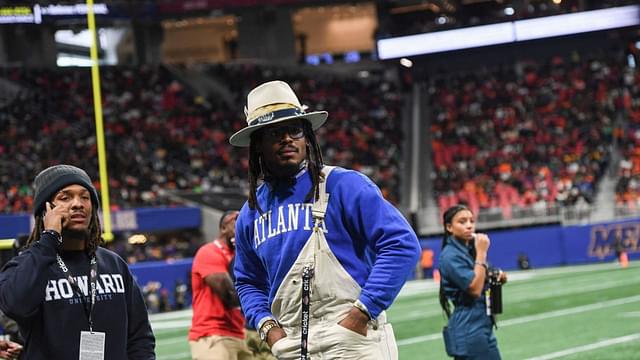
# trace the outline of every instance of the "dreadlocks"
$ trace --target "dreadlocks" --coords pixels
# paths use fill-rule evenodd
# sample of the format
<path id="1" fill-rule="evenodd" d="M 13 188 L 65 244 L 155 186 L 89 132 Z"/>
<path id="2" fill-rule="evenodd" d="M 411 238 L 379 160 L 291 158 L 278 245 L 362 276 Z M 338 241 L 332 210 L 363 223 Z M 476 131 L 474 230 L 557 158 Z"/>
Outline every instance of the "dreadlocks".
<path id="1" fill-rule="evenodd" d="M 323 160 L 320 148 L 312 128 L 308 121 L 304 120 L 302 122 L 304 134 L 306 140 L 307 156 L 307 164 L 312 182 L 312 186 L 304 200 L 308 202 L 319 196 L 319 189 L 320 179 L 322 175 L 321 170 L 323 166 Z M 264 171 L 261 158 L 258 152 L 258 143 L 262 141 L 262 131 L 257 131 L 251 135 L 251 140 L 249 148 L 249 194 L 248 203 L 250 208 L 258 211 L 262 216 L 263 212 L 257 201 L 257 184 L 259 179 L 264 179 Z"/>
<path id="2" fill-rule="evenodd" d="M 86 252 L 90 257 L 94 256 L 97 249 L 102 243 L 100 221 L 98 215 L 97 208 L 93 207 L 92 213 L 88 230 L 88 235 L 86 241 Z M 44 230 L 43 214 L 35 216 L 35 224 L 25 246 L 26 247 L 39 240 L 41 234 Z"/>

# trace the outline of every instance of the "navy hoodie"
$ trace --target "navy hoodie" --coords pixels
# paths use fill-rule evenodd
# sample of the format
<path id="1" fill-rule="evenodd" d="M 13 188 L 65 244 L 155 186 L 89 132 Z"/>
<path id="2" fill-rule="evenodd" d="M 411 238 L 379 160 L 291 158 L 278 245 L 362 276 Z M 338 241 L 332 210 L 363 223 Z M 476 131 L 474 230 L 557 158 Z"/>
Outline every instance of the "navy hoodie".
<path id="1" fill-rule="evenodd" d="M 7 263 L 0 274 L 0 309 L 17 322 L 25 341 L 24 358 L 32 360 L 43 359 L 79 359 L 80 332 L 89 330 L 88 320 L 83 302 L 73 289 L 56 261 L 56 238 L 49 234 L 43 234 L 40 240 Z M 106 333 L 105 360 L 155 360 L 155 339 L 152 332 L 142 294 L 124 261 L 116 254 L 104 248 L 98 248 L 96 252 L 98 269 L 96 302 L 92 314 L 94 331 Z M 71 274 L 76 280 L 88 304 L 90 297 L 89 256 L 83 251 L 67 251 L 61 255 Z"/>

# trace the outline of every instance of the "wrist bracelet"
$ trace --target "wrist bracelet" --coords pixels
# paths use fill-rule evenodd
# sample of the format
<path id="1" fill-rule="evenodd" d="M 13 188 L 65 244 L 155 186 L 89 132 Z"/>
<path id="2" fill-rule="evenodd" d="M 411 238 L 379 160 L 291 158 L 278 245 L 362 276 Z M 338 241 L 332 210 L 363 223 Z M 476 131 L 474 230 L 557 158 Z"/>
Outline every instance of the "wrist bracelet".
<path id="1" fill-rule="evenodd" d="M 40 235 L 47 234 L 54 236 L 56 240 L 58 245 L 61 245 L 62 243 L 62 237 L 61 235 L 58 231 L 50 229 L 45 229 L 47 230 L 43 230 L 42 234 Z"/>
<path id="2" fill-rule="evenodd" d="M 358 299 L 352 305 L 363 313 L 371 320 L 372 318 L 368 310 L 364 304 Z"/>
<path id="3" fill-rule="evenodd" d="M 486 262 L 475 262 L 475 265 L 479 265 L 484 267 L 486 271 L 487 270 L 488 272 L 488 264 L 487 266 Z"/>

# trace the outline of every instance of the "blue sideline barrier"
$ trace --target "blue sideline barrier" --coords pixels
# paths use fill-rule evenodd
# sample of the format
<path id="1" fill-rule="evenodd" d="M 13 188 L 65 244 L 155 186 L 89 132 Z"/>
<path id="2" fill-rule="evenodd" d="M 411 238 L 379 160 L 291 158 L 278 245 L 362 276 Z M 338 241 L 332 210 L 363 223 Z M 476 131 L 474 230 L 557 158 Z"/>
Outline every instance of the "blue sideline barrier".
<path id="1" fill-rule="evenodd" d="M 537 268 L 564 265 L 570 265 L 610 261 L 615 261 L 615 251 L 614 246 L 616 237 L 621 237 L 623 246 L 629 255 L 629 259 L 640 259 L 640 219 L 595 224 L 568 226 L 564 227 L 557 225 L 509 230 L 488 231 L 491 241 L 489 252 L 489 260 L 491 264 L 506 270 L 511 269 L 517 269 L 517 259 L 519 254 L 526 254 L 532 267 Z M 437 268 L 442 239 L 441 237 L 429 237 L 419 239 L 423 248 L 428 247 L 434 251 L 434 268 Z"/>
<path id="2" fill-rule="evenodd" d="M 115 232 L 130 231 L 157 231 L 188 228 L 199 228 L 201 224 L 201 215 L 199 207 L 169 207 L 165 208 L 141 208 L 126 210 L 111 211 L 112 223 L 112 230 Z M 0 238 L 14 238 L 22 234 L 26 234 L 30 233 L 32 216 L 29 214 L 21 214 L 19 215 L 0 215 Z"/>

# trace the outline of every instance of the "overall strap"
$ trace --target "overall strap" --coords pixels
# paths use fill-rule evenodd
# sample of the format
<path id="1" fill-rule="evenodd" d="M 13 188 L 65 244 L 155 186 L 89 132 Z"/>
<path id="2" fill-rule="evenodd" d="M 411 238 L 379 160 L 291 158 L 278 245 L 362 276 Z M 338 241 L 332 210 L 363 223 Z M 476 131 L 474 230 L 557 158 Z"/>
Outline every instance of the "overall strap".
<path id="1" fill-rule="evenodd" d="M 329 175 L 336 166 L 324 166 L 320 172 L 324 175 L 321 179 L 319 185 L 319 196 L 314 202 L 312 209 L 312 214 L 314 221 L 314 225 L 318 225 L 322 221 L 323 221 L 325 216 L 328 203 L 329 196 L 326 192 L 326 184 L 328 180 Z"/>

